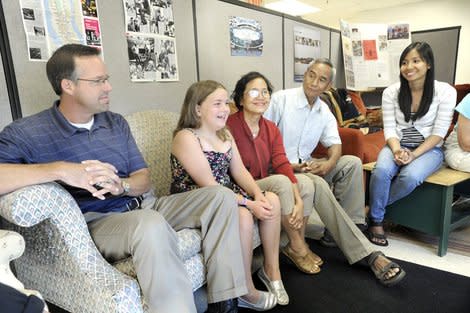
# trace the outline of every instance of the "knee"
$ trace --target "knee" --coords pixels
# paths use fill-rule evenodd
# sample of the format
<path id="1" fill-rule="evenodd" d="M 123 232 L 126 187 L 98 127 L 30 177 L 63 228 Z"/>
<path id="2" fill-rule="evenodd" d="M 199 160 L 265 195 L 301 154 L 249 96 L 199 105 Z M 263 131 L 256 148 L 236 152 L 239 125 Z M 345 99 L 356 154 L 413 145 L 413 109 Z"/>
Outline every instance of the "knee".
<path id="1" fill-rule="evenodd" d="M 274 218 L 279 218 L 280 216 L 280 202 L 279 197 L 275 194 L 271 192 L 266 192 L 266 197 L 272 206 L 273 219 Z"/>
<path id="2" fill-rule="evenodd" d="M 155 238 L 168 238 L 173 231 L 164 218 L 161 214 L 154 210 L 150 209 L 143 209 L 138 211 L 138 219 L 134 235 L 144 240 L 152 240 Z"/>
<path id="3" fill-rule="evenodd" d="M 305 194 L 309 195 L 312 194 L 312 196 L 315 192 L 315 189 L 313 181 L 305 175 L 296 175 L 296 176 L 298 183 L 298 187 L 302 195 Z"/>
<path id="4" fill-rule="evenodd" d="M 284 175 L 278 174 L 274 175 L 271 175 L 270 178 L 272 182 L 273 190 L 285 191 L 286 188 L 291 190 L 292 186 L 291 188 L 292 183 L 288 177 Z"/>
<path id="5" fill-rule="evenodd" d="M 350 155 L 343 155 L 345 156 L 341 156 L 341 159 L 345 161 L 345 162 L 350 168 L 362 170 L 362 163 L 361 159 L 356 156 Z"/>
<path id="6" fill-rule="evenodd" d="M 393 176 L 391 169 L 385 166 L 380 164 L 376 164 L 376 165 L 372 171 L 371 175 L 371 179 L 378 180 L 390 180 L 394 177 Z"/>

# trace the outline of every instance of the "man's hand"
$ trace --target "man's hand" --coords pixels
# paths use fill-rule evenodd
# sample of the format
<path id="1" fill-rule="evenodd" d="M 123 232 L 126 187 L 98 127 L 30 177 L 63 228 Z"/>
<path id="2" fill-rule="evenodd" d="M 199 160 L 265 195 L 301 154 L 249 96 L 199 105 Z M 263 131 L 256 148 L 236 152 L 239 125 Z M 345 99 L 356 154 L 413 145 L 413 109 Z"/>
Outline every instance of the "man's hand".
<path id="1" fill-rule="evenodd" d="M 326 175 L 333 169 L 335 165 L 334 163 L 329 161 L 330 160 L 314 160 L 309 162 L 308 163 L 308 168 L 310 168 L 310 173 L 317 175 L 322 177 Z"/>
<path id="2" fill-rule="evenodd" d="M 305 163 L 292 163 L 291 165 L 294 172 L 299 173 L 303 173 L 310 172 L 310 170 L 311 170 L 307 164 L 307 163 L 303 162 Z"/>
<path id="3" fill-rule="evenodd" d="M 103 200 L 105 199 L 105 194 L 109 192 L 114 195 L 122 193 L 121 179 L 117 175 L 117 170 L 113 165 L 95 160 L 87 160 L 80 163 L 58 162 L 61 180 L 66 184 L 88 190 L 94 197 Z"/>
<path id="4" fill-rule="evenodd" d="M 93 192 L 93 196 L 103 200 L 105 194 L 110 193 L 113 195 L 118 195 L 123 193 L 123 189 L 121 179 L 117 174 L 117 170 L 112 164 L 106 163 L 96 160 L 86 160 L 81 163 L 86 166 L 85 170 L 88 174 L 90 178 L 89 183 L 97 189 L 97 191 Z"/>

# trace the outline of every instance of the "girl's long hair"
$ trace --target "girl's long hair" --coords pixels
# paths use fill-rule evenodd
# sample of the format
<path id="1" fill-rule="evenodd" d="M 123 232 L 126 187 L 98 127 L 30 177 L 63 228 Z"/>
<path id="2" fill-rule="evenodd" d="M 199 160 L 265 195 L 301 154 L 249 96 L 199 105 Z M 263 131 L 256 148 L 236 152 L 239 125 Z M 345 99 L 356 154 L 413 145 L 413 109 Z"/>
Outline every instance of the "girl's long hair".
<path id="1" fill-rule="evenodd" d="M 400 57 L 400 62 L 399 60 L 400 67 L 405 57 L 411 50 L 416 49 L 421 58 L 426 62 L 429 67 L 426 74 L 423 93 L 418 110 L 412 119 L 414 121 L 427 113 L 432 102 L 434 94 L 434 82 L 435 78 L 434 63 L 434 58 L 432 50 L 429 44 L 425 42 L 414 42 L 405 48 Z M 412 101 L 411 90 L 408 82 L 400 72 L 400 88 L 398 96 L 398 100 L 400 109 L 404 115 L 406 123 L 411 119 L 411 109 Z"/>
<path id="2" fill-rule="evenodd" d="M 188 128 L 198 129 L 201 125 L 200 119 L 196 112 L 197 105 L 199 105 L 211 94 L 216 90 L 220 88 L 222 89 L 226 89 L 223 85 L 215 81 L 211 80 L 204 80 L 192 84 L 188 89 L 186 93 L 184 101 L 182 106 L 178 123 L 176 128 L 173 133 L 173 137 L 178 132 L 183 129 Z M 217 131 L 217 136 L 224 141 L 228 139 L 228 132 L 225 126 L 224 128 Z"/>

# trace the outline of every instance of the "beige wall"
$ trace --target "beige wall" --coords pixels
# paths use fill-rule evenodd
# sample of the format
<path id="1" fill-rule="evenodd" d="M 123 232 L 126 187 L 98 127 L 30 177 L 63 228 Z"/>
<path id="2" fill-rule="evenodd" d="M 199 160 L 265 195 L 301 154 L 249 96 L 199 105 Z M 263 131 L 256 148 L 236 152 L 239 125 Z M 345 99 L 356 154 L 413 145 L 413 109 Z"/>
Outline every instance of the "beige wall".
<path id="1" fill-rule="evenodd" d="M 362 23 L 383 23 L 406 22 L 410 23 L 411 31 L 415 31 L 456 26 L 461 26 L 461 27 L 455 84 L 470 83 L 470 1 L 465 0 L 435 1 L 433 0 L 392 7 L 386 9 L 365 11 L 349 16 L 346 13 L 342 18 L 349 22 Z M 339 21 L 336 16 L 334 18 L 325 16 L 323 19 L 319 13 L 319 16 L 311 16 L 309 20 L 335 29 L 339 29 Z"/>

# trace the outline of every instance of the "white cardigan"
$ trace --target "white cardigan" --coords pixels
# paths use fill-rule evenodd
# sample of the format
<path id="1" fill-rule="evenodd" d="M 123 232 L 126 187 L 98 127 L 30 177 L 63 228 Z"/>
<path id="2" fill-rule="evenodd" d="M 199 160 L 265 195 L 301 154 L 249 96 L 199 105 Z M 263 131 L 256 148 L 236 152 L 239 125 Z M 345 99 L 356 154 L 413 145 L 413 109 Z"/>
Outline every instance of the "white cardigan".
<path id="1" fill-rule="evenodd" d="M 444 138 L 447 133 L 452 120 L 457 94 L 455 88 L 445 82 L 435 81 L 434 86 L 434 95 L 428 112 L 423 116 L 414 121 L 405 122 L 404 114 L 400 110 L 398 99 L 400 84 L 399 82 L 392 85 L 385 89 L 382 96 L 382 109 L 384 128 L 384 135 L 386 140 L 393 138 L 402 139 L 402 130 L 413 126 L 426 138 L 431 135 L 435 135 Z M 441 146 L 442 142 L 436 146 Z"/>

